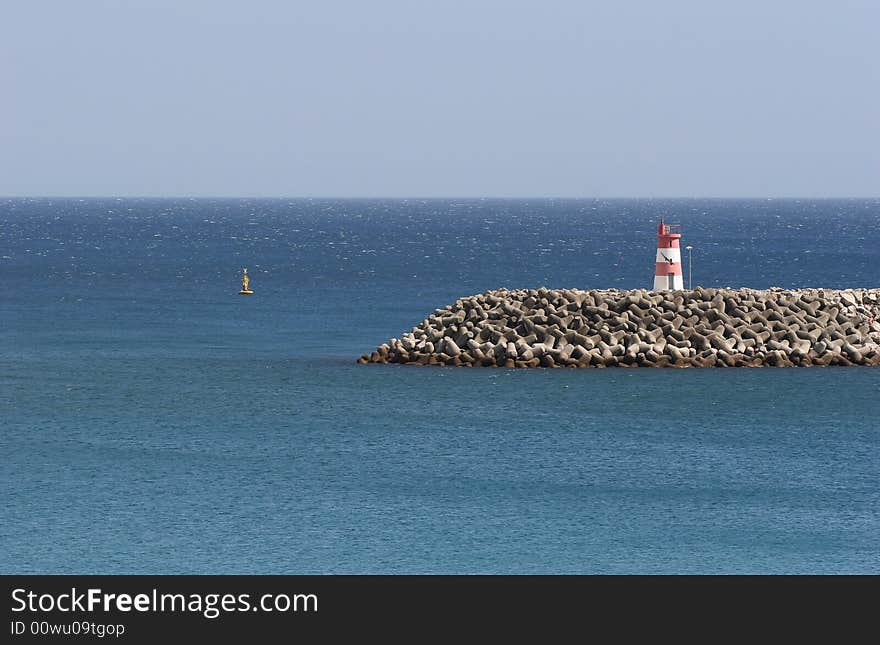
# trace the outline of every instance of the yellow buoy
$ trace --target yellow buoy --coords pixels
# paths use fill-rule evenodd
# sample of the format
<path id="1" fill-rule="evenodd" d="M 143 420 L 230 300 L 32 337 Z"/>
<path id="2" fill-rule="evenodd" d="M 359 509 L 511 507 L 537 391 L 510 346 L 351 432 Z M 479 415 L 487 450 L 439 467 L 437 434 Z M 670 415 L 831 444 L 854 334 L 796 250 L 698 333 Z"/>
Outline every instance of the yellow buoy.
<path id="1" fill-rule="evenodd" d="M 243 268 L 242 284 L 242 288 L 239 292 L 239 295 L 252 295 L 253 291 L 249 289 L 249 277 L 247 273 L 247 268 Z"/>

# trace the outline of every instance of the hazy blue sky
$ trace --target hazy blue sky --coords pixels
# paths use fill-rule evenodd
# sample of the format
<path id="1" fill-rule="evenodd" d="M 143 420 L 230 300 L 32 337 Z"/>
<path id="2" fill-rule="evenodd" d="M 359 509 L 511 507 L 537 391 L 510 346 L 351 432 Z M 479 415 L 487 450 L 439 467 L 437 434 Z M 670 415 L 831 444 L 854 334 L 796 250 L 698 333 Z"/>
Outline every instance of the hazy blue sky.
<path id="1" fill-rule="evenodd" d="M 841 0 L 823 2 L 758 0 L 700 1 L 453 0 L 433 1 L 104 0 L 3 0 L 0 11 L 0 195 L 559 196 L 877 196 L 880 187 L 880 2 Z"/>

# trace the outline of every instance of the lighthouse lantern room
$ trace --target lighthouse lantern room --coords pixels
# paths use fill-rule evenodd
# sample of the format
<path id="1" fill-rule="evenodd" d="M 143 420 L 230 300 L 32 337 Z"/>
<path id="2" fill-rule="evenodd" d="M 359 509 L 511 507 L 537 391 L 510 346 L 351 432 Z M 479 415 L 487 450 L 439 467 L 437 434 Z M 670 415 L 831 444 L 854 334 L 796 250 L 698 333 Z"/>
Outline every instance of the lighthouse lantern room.
<path id="1" fill-rule="evenodd" d="M 656 259 L 655 274 L 653 291 L 670 290 L 682 290 L 684 287 L 681 261 L 680 244 L 681 233 L 679 231 L 681 225 L 665 223 L 662 217 L 658 229 L 658 242 Z"/>

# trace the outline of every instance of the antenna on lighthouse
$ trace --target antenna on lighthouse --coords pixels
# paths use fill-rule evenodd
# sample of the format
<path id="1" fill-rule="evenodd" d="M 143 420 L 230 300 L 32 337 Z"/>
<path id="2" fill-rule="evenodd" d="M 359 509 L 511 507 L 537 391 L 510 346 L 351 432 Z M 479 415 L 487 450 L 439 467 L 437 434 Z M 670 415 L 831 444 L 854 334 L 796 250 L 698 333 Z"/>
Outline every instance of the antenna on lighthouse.
<path id="1" fill-rule="evenodd" d="M 680 246 L 681 233 L 679 232 L 680 224 L 666 224 L 662 216 L 658 228 L 658 240 L 653 291 L 670 290 L 684 290 L 681 261 Z"/>

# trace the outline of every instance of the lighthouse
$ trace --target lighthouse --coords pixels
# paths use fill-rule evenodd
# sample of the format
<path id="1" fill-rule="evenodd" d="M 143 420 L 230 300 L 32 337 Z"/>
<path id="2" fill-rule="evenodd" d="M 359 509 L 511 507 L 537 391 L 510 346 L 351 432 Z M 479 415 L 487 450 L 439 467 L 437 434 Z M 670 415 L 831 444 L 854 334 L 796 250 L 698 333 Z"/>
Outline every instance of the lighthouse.
<path id="1" fill-rule="evenodd" d="M 662 217 L 658 229 L 658 241 L 653 291 L 670 290 L 680 290 L 684 288 L 683 281 L 680 248 L 681 233 L 677 232 L 680 226 L 672 224 L 665 224 Z"/>

